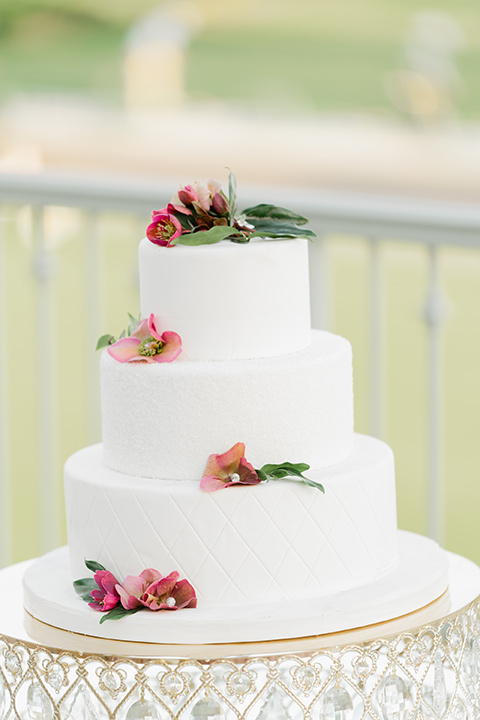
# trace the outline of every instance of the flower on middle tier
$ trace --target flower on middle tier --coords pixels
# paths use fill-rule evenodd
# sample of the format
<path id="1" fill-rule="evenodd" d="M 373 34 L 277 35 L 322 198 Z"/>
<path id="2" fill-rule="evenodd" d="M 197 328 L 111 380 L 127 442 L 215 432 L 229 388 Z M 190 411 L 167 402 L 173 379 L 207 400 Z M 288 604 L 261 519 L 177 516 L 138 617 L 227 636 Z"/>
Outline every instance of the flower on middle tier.
<path id="1" fill-rule="evenodd" d="M 123 363 L 130 362 L 162 363 L 171 362 L 177 358 L 183 348 L 180 336 L 176 332 L 166 331 L 161 334 L 157 329 L 154 316 L 152 313 L 149 318 L 141 320 L 134 331 L 130 336 L 121 338 L 107 348 L 108 353 L 116 360 Z"/>
<path id="2" fill-rule="evenodd" d="M 245 458 L 245 443 L 239 442 L 223 454 L 213 454 L 209 456 L 201 481 L 200 486 L 203 491 L 212 492 L 222 488 L 238 484 L 249 485 L 254 485 L 261 482 L 255 469 Z"/>

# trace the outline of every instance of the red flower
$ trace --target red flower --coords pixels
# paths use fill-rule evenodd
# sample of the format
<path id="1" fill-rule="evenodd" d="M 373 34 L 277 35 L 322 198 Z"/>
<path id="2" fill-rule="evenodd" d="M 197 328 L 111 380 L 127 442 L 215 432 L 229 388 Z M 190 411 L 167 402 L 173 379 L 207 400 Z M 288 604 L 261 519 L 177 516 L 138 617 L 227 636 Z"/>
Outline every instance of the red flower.
<path id="1" fill-rule="evenodd" d="M 163 211 L 152 215 L 152 221 L 147 228 L 146 235 L 151 242 L 158 245 L 166 247 L 172 247 L 172 241 L 182 234 L 182 226 L 179 220 L 173 214 Z"/>
<path id="2" fill-rule="evenodd" d="M 94 573 L 94 579 L 98 586 L 99 590 L 93 590 L 90 594 L 94 602 L 88 603 L 91 608 L 101 612 L 107 612 L 117 606 L 120 601 L 120 596 L 116 589 L 118 582 L 112 573 L 105 570 L 99 571 Z"/>

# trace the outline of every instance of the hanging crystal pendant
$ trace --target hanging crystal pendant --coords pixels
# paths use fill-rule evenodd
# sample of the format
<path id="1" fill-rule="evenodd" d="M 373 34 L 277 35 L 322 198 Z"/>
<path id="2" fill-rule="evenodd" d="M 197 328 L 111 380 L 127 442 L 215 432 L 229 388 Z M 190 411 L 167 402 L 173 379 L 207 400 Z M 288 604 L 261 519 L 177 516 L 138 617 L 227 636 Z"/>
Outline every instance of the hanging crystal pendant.
<path id="1" fill-rule="evenodd" d="M 350 720 L 353 716 L 353 701 L 348 691 L 343 687 L 335 685 L 325 693 L 319 716 L 319 720 Z"/>
<path id="2" fill-rule="evenodd" d="M 192 720 L 217 720 L 224 717 L 224 711 L 221 705 L 214 699 L 210 697 L 206 697 L 198 701 L 193 707 L 191 715 Z"/>
<path id="3" fill-rule="evenodd" d="M 376 694 L 377 699 L 383 720 L 406 720 L 409 710 L 409 695 L 407 687 L 402 678 L 395 675 L 387 675 L 380 684 Z"/>
<path id="4" fill-rule="evenodd" d="M 3 720 L 7 704 L 6 689 L 4 681 L 2 676 L 0 673 L 0 720 Z"/>
<path id="5" fill-rule="evenodd" d="M 27 707 L 28 717 L 32 720 L 52 720 L 54 714 L 52 704 L 46 693 L 40 684 L 36 681 L 32 681 L 29 686 L 27 692 Z"/>
<path id="6" fill-rule="evenodd" d="M 257 720 L 291 720 L 291 717 L 279 692 L 276 686 L 272 686 L 268 693 L 265 701 L 260 710 Z"/>
<path id="7" fill-rule="evenodd" d="M 150 701 L 143 699 L 135 702 L 131 705 L 126 715 L 125 720 L 161 720 L 161 717 L 155 705 Z"/>
<path id="8" fill-rule="evenodd" d="M 440 719 L 442 719 L 446 712 L 448 702 L 445 677 L 441 653 L 437 649 L 434 660 L 434 674 L 433 697 L 433 708 Z"/>
<path id="9" fill-rule="evenodd" d="M 91 697 L 91 693 L 86 686 L 82 684 L 77 689 L 70 704 L 68 705 L 67 714 L 65 720 L 76 720 L 80 718 L 83 720 L 100 720 L 99 716 Z"/>

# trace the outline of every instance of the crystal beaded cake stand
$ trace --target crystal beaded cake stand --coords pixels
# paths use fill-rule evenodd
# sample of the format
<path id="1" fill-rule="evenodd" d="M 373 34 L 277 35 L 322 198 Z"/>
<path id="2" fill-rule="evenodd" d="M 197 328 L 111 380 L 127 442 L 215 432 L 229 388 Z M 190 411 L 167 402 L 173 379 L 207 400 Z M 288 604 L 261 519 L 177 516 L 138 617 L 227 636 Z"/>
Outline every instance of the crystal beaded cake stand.
<path id="1" fill-rule="evenodd" d="M 82 637 L 65 632 L 55 636 L 56 649 L 51 642 L 33 642 L 24 630 L 21 603 L 21 581 L 26 563 L 0 571 L 0 719 L 65 720 L 217 720 L 476 720 L 480 715 L 480 568 L 463 558 L 450 554 L 450 612 L 439 619 L 437 603 L 405 618 L 347 633 L 282 642 L 210 646 L 156 646 L 157 656 L 137 657 L 138 645 L 130 654 L 113 641 L 101 640 L 102 647 L 95 652 L 82 651 Z"/>

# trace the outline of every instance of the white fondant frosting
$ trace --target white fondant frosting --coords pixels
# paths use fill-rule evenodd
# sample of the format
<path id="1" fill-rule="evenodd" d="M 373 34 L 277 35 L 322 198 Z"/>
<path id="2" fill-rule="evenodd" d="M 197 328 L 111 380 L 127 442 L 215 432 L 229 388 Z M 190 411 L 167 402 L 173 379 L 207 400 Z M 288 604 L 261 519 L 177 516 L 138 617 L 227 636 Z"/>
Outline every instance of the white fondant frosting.
<path id="1" fill-rule="evenodd" d="M 321 331 L 313 331 L 313 343 L 305 350 L 277 357 L 248 360 L 183 362 L 179 360 L 168 364 L 121 364 L 104 351 L 101 360 L 101 382 L 103 437 L 106 463 L 115 470 L 137 476 L 176 479 L 200 479 L 210 453 L 224 453 L 237 442 L 245 442 L 247 458 L 257 469 L 266 463 L 305 462 L 318 469 L 340 462 L 351 453 L 353 445 L 353 400 L 351 346 L 346 339 Z"/>
<path id="2" fill-rule="evenodd" d="M 95 559 L 121 578 L 139 574 L 144 568 L 153 567 L 166 575 L 175 569 L 194 585 L 201 605 L 225 606 L 297 600 L 328 595 L 366 583 L 390 571 L 397 561 L 396 507 L 393 455 L 389 447 L 380 441 L 366 436 L 355 436 L 355 450 L 348 459 L 330 469 L 309 471 L 308 476 L 325 485 L 325 494 L 298 481 L 283 480 L 251 486 L 237 486 L 210 493 L 201 492 L 198 481 L 154 480 L 134 477 L 113 471 L 102 463 L 102 445 L 86 448 L 71 456 L 65 465 L 65 481 L 68 536 L 73 578 L 85 576 L 84 559 Z"/>
<path id="3" fill-rule="evenodd" d="M 171 248 L 159 247 L 144 237 L 139 246 L 141 316 L 155 315 L 158 329 L 176 331 L 182 337 L 184 359 L 234 359 L 266 357 L 290 353 L 307 347 L 310 341 L 310 315 L 308 273 L 308 241 L 304 238 L 276 240 L 254 239 L 247 244 L 240 244 L 229 241 L 197 247 L 178 246 Z"/>
<path id="4" fill-rule="evenodd" d="M 302 598 L 302 602 L 290 603 L 283 602 L 256 604 L 250 601 L 238 606 L 210 607 L 201 603 L 195 610 L 187 609 L 175 612 L 140 612 L 117 621 L 99 622 L 99 613 L 92 611 L 72 590 L 66 548 L 60 548 L 33 563 L 27 571 L 24 579 L 25 607 L 30 614 L 48 625 L 89 636 L 147 643 L 175 644 L 186 643 L 190 652 L 192 644 L 246 642 L 315 636 L 369 626 L 406 615 L 426 606 L 439 598 L 447 590 L 449 566 L 447 555 L 433 540 L 421 536 L 398 531 L 399 556 L 398 563 L 385 575 L 370 582 L 340 593 L 312 598 Z M 466 571 L 462 579 L 462 586 L 479 582 L 478 568 L 464 560 Z M 445 597 L 444 614 L 449 611 L 449 600 Z"/>

